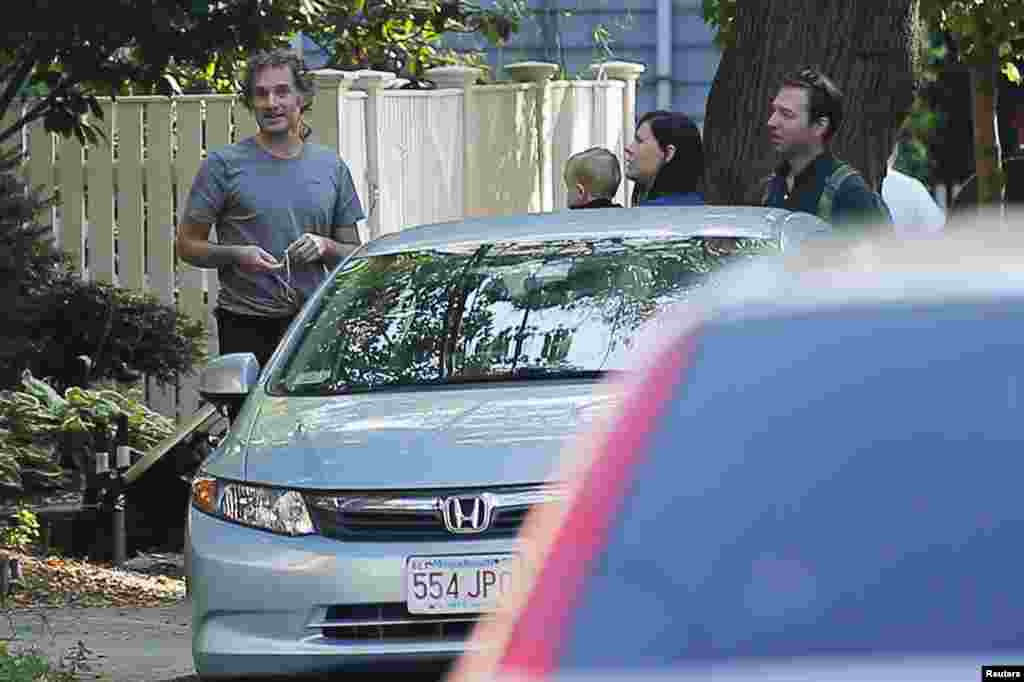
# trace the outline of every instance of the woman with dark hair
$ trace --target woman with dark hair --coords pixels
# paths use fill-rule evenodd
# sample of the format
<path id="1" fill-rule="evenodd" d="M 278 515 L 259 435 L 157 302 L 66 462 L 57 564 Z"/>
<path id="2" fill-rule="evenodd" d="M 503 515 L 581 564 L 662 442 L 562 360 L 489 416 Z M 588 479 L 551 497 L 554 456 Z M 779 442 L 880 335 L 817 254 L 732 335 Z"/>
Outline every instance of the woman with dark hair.
<path id="1" fill-rule="evenodd" d="M 633 141 L 626 145 L 624 150 L 626 176 L 636 183 L 633 194 L 633 205 L 703 205 L 704 199 L 698 189 L 704 170 L 704 157 L 700 132 L 695 123 L 684 114 L 658 110 L 646 113 L 639 121 Z"/>

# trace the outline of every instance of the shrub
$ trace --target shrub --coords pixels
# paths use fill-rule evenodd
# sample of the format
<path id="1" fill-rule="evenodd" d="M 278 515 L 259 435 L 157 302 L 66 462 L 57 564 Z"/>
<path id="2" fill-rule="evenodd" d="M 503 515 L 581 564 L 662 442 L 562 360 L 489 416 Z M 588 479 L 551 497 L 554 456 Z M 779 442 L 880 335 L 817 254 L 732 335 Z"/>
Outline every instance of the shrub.
<path id="1" fill-rule="evenodd" d="M 174 425 L 171 420 L 150 410 L 138 401 L 112 390 L 87 390 L 77 386 L 67 388 L 62 396 L 50 386 L 25 371 L 20 391 L 0 391 L 0 498 L 6 493 L 20 495 L 60 486 L 65 472 L 59 465 L 59 447 L 67 445 L 66 435 L 77 434 L 81 437 L 80 445 L 92 452 L 92 435 L 103 431 L 108 439 L 114 435 L 114 427 L 118 417 L 125 414 L 128 424 L 127 444 L 138 450 L 146 451 L 174 432 Z"/>
<path id="2" fill-rule="evenodd" d="M 121 378 L 124 366 L 143 373 L 161 383 L 174 383 L 177 374 L 188 374 L 205 359 L 202 324 L 158 301 L 154 296 L 95 282 L 83 282 L 72 276 L 65 276 L 53 282 L 52 287 L 46 294 L 35 330 L 27 333 L 33 350 L 19 355 L 16 364 L 6 369 L 15 372 L 28 367 L 36 376 L 54 378 L 57 385 L 63 388 L 78 382 L 76 357 L 83 355 L 91 357 L 94 363 L 88 381 Z"/>
<path id="3" fill-rule="evenodd" d="M 83 679 L 80 673 L 88 673 L 93 669 L 89 659 L 94 654 L 80 642 L 65 652 L 58 663 L 54 664 L 41 652 L 35 649 L 30 649 L 19 651 L 11 650 L 5 642 L 0 642 L 0 680 L 7 682 L 77 682 Z"/>
<path id="4" fill-rule="evenodd" d="M 0 335 L 0 386 L 17 383 L 17 372 L 12 376 L 3 376 L 3 370 L 16 363 L 17 358 L 32 350 L 26 346 L 25 335 L 37 322 L 44 306 L 40 297 L 54 279 L 67 271 L 67 263 L 51 242 L 49 228 L 38 225 L 36 218 L 51 202 L 42 198 L 38 191 L 28 191 L 15 173 L 22 156 L 0 150 L 0 314 L 4 318 L 6 333 Z"/>
<path id="5" fill-rule="evenodd" d="M 0 542 L 3 546 L 24 552 L 40 538 L 40 525 L 37 515 L 29 509 L 20 506 L 10 519 L 9 525 L 0 532 Z"/>
<path id="6" fill-rule="evenodd" d="M 148 375 L 162 383 L 174 382 L 176 375 L 190 373 L 204 360 L 203 325 L 152 296 L 100 283 L 84 282 L 75 274 L 68 261 L 53 245 L 49 228 L 38 225 L 38 217 L 51 200 L 42 198 L 39 190 L 27 188 L 17 173 L 20 155 L 0 150 L 0 316 L 4 320 L 6 332 L 0 336 L 0 388 L 16 387 L 25 368 L 38 377 L 51 377 L 59 388 L 101 379 L 125 379 L 126 368 Z M 91 356 L 94 365 L 88 376 L 81 376 L 79 356 Z"/>
<path id="7" fill-rule="evenodd" d="M 7 650 L 6 645 L 0 644 L 0 679 L 12 682 L 36 682 L 49 679 L 49 675 L 53 672 L 50 663 L 40 654 L 36 652 L 25 652 L 13 653 Z"/>

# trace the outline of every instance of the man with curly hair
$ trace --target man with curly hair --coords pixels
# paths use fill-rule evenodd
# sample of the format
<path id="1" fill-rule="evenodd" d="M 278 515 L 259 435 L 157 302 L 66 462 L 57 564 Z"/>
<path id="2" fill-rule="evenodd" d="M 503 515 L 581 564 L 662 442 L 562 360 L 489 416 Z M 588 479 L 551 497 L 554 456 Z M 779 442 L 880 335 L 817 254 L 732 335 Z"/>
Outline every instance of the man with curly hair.
<path id="1" fill-rule="evenodd" d="M 176 241 L 178 256 L 195 267 L 218 269 L 220 286 L 216 310 L 220 354 L 251 351 L 264 366 L 301 306 L 325 278 L 326 273 L 360 244 L 356 222 L 366 218 L 348 166 L 334 150 L 305 141 L 311 131 L 302 116 L 312 105 L 313 85 L 299 56 L 283 49 L 253 55 L 247 65 L 242 94 L 244 105 L 252 112 L 260 129 L 256 135 L 210 152 L 195 178 L 184 209 Z M 217 226 L 217 242 L 210 241 L 212 227 Z"/>

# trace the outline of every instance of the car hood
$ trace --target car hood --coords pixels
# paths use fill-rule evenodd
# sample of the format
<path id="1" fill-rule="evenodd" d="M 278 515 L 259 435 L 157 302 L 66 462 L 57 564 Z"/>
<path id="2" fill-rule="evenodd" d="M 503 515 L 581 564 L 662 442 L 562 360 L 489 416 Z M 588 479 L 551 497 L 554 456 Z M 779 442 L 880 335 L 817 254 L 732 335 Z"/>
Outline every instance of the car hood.
<path id="1" fill-rule="evenodd" d="M 588 427 L 605 410 L 614 405 L 617 396 L 610 383 L 594 381 L 525 381 L 412 391 L 392 391 L 328 397 L 262 396 L 248 438 L 243 443 L 245 479 L 251 482 L 310 489 L 398 489 L 455 487 L 538 482 L 551 479 L 567 439 Z"/>

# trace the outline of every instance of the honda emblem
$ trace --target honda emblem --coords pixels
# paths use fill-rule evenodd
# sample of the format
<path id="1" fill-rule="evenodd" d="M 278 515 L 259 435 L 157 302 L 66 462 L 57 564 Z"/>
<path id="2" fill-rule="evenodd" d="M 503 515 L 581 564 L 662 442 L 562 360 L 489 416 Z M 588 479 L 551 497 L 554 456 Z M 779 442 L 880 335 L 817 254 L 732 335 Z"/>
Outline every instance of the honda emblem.
<path id="1" fill-rule="evenodd" d="M 441 499 L 440 503 L 443 519 L 447 530 L 456 534 L 466 534 L 481 533 L 489 529 L 494 504 L 490 495 L 485 494 L 477 496 L 454 496 Z"/>

